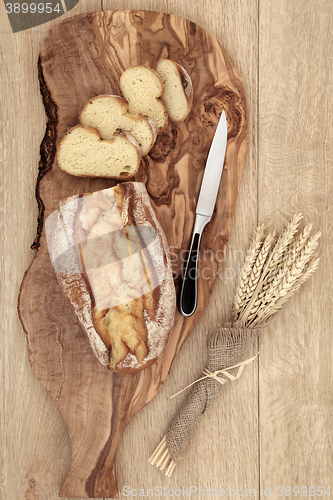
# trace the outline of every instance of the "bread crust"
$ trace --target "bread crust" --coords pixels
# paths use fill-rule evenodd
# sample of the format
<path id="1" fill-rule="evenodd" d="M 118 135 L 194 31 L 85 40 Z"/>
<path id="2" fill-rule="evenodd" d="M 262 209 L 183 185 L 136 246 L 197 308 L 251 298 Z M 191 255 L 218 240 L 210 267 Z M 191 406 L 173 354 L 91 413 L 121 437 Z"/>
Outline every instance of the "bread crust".
<path id="1" fill-rule="evenodd" d="M 111 97 L 119 103 L 120 107 L 122 110 L 122 114 L 126 114 L 128 109 L 128 102 L 121 96 L 113 94 L 101 94 L 96 96 L 95 96 L 90 99 L 81 111 L 79 118 L 80 123 L 81 121 L 82 115 L 83 115 L 89 105 L 95 101 L 101 99 L 107 99 Z"/>
<path id="2" fill-rule="evenodd" d="M 49 253 L 60 285 L 70 306 L 89 339 L 93 351 L 101 363 L 117 373 L 135 373 L 154 363 L 163 353 L 173 324 L 176 308 L 176 297 L 168 251 L 167 240 L 153 210 L 144 184 L 136 182 L 125 182 L 113 188 L 83 195 L 76 195 L 61 202 L 56 216 L 60 224 L 46 222 Z M 95 249 L 101 248 L 101 255 L 105 256 L 105 251 L 116 252 L 119 241 L 115 232 L 102 234 L 107 220 L 109 224 L 119 223 L 119 214 L 131 245 L 145 238 L 146 233 L 137 233 L 137 228 L 149 228 L 154 238 L 146 241 L 139 258 L 135 253 L 130 258 L 142 263 L 141 275 L 147 277 L 146 286 L 134 273 L 128 258 L 94 267 L 99 258 Z M 76 253 L 75 261 L 65 261 L 65 266 L 57 264 L 62 249 L 70 239 L 74 249 L 76 241 L 80 250 Z M 118 292 L 126 287 L 132 295 L 127 302 L 116 301 L 117 297 L 121 299 L 124 295 Z M 108 283 L 109 276 L 119 276 L 111 287 Z M 97 290 L 95 285 L 100 279 L 101 275 L 104 281 Z M 94 241 L 96 233 L 101 240 Z M 66 235 L 61 234 L 65 227 Z M 108 237 L 113 244 L 109 245 Z M 116 226 L 110 226 L 115 230 Z"/>
<path id="3" fill-rule="evenodd" d="M 147 121 L 148 122 L 152 132 L 154 139 L 151 147 L 153 146 L 157 138 L 158 132 L 157 126 L 156 125 L 153 119 L 152 119 L 148 116 L 144 116 L 144 117 Z"/>
<path id="4" fill-rule="evenodd" d="M 187 98 L 189 105 L 189 110 L 190 110 L 193 100 L 193 88 L 192 81 L 189 74 L 188 73 L 185 69 L 184 67 L 173 61 L 174 62 L 176 66 L 183 84 L 184 92 Z"/>

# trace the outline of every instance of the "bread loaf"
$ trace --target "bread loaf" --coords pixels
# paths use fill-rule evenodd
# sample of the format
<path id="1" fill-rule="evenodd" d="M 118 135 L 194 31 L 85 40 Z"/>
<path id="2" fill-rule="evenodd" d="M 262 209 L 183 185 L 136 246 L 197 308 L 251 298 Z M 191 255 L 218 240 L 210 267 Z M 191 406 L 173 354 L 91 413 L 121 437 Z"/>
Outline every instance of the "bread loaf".
<path id="1" fill-rule="evenodd" d="M 110 369 L 119 373 L 134 373 L 154 363 L 163 353 L 173 324 L 176 307 L 175 291 L 169 258 L 166 238 L 153 210 L 144 183 L 128 182 L 111 188 L 84 195 L 76 195 L 61 202 L 57 210 L 46 219 L 46 233 L 49 252 L 59 283 L 73 311 L 88 337 L 92 348 L 99 361 Z"/>
<path id="2" fill-rule="evenodd" d="M 119 179 L 127 179 L 133 176 L 138 171 L 141 159 L 141 154 L 139 146 L 134 137 L 125 132 L 115 133 L 112 140 L 102 140 L 97 129 L 93 128 L 88 128 L 81 125 L 76 125 L 67 132 L 60 142 L 57 151 L 57 158 L 59 166 L 62 170 L 74 176 L 91 177 L 99 177 Z"/>
<path id="3" fill-rule="evenodd" d="M 98 128 L 102 140 L 108 140 L 113 139 L 114 133 L 119 129 L 130 133 L 137 141 L 140 147 L 142 155 L 146 155 L 152 147 L 156 139 L 157 129 L 155 124 L 152 119 L 146 117 L 141 113 L 134 115 L 128 113 L 128 103 L 123 97 L 112 95 L 101 95 L 93 98 L 88 102 L 81 112 L 80 117 L 80 122 L 82 126 Z"/>
<path id="4" fill-rule="evenodd" d="M 168 116 L 164 105 L 161 99 L 164 89 L 163 84 L 159 76 L 152 68 L 140 65 L 128 68 L 120 77 L 120 86 L 122 94 L 129 104 L 129 112 L 135 114 L 140 113 L 151 118 L 156 124 L 158 133 L 161 133 L 165 128 L 168 122 Z"/>
<path id="5" fill-rule="evenodd" d="M 193 90 L 191 78 L 184 68 L 173 60 L 166 59 L 162 59 L 158 61 L 155 69 L 162 81 L 164 88 L 164 92 L 161 98 L 166 108 L 169 117 L 172 121 L 179 122 L 185 120 L 191 108 L 193 100 Z"/>

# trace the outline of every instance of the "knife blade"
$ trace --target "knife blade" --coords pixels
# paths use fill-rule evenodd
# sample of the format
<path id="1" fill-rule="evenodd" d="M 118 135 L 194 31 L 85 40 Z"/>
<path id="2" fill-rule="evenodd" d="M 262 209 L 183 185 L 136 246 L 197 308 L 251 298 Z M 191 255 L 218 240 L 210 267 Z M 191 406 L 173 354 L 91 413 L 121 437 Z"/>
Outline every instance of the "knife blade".
<path id="1" fill-rule="evenodd" d="M 223 110 L 217 126 L 209 152 L 204 173 L 196 208 L 196 215 L 188 258 L 184 266 L 183 278 L 180 285 L 178 297 L 178 307 L 181 314 L 185 317 L 189 317 L 195 312 L 197 305 L 197 292 L 199 252 L 201 237 L 204 228 L 211 219 L 214 209 L 221 179 L 224 163 L 227 141 L 227 123 L 225 111 Z"/>

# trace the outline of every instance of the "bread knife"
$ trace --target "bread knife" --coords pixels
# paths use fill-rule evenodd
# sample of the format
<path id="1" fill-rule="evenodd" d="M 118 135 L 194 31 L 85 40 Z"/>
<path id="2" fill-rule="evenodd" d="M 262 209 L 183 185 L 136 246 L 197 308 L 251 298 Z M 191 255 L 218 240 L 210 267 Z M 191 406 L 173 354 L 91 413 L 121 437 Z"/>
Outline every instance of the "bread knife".
<path id="1" fill-rule="evenodd" d="M 208 155 L 196 209 L 196 215 L 188 258 L 184 265 L 182 278 L 179 290 L 178 299 L 178 307 L 182 316 L 187 317 L 191 316 L 195 312 L 197 305 L 197 291 L 199 250 L 202 232 L 207 223 L 211 220 L 217 197 L 224 164 L 225 155 L 227 143 L 227 123 L 225 111 L 223 111 L 219 120 Z"/>

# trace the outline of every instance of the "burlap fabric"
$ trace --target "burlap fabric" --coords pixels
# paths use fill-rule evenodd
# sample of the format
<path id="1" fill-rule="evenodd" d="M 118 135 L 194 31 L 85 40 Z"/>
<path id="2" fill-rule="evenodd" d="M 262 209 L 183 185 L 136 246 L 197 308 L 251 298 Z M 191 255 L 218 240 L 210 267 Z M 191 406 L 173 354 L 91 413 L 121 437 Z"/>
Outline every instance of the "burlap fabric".
<path id="1" fill-rule="evenodd" d="M 182 458 L 185 453 L 187 443 L 196 421 L 208 408 L 222 387 L 221 383 L 213 378 L 208 377 L 195 383 L 172 421 L 166 436 L 166 444 L 172 458 L 175 462 Z M 236 328 L 229 326 L 222 326 L 212 332 L 208 332 L 207 339 L 207 363 L 206 367 L 211 373 L 231 367 L 243 361 L 249 353 L 253 338 L 259 331 L 255 329 Z M 223 374 L 219 375 L 224 378 Z"/>

